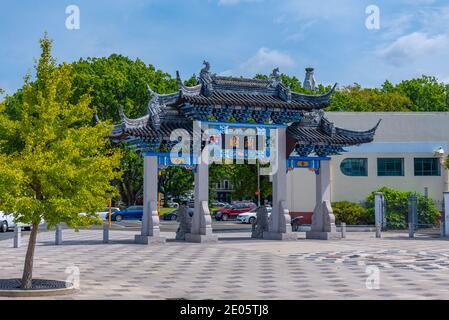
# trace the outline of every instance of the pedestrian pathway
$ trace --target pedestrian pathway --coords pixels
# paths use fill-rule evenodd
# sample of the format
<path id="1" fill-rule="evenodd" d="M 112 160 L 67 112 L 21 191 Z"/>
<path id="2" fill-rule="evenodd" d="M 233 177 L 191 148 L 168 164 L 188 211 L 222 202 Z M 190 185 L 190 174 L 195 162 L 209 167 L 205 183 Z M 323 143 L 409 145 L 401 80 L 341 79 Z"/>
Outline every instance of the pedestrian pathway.
<path id="1" fill-rule="evenodd" d="M 78 232 L 64 230 L 64 243 L 60 246 L 54 246 L 54 232 L 39 233 L 35 257 L 34 278 L 64 280 L 73 269 L 78 267 L 80 276 L 80 293 L 56 299 L 449 299 L 449 241 L 439 238 L 408 239 L 405 234 L 384 233 L 382 239 L 376 239 L 372 233 L 348 233 L 348 238 L 336 241 L 305 240 L 303 234 L 299 232 L 299 240 L 292 242 L 249 240 L 249 233 L 232 233 L 220 234 L 220 241 L 216 244 L 197 244 L 171 241 L 162 246 L 146 246 L 133 244 L 134 231 L 111 231 L 111 244 L 103 244 L 101 230 L 82 230 Z M 27 246 L 16 249 L 12 248 L 12 239 L 0 241 L 0 250 L 5 258 L 0 260 L 2 278 L 20 278 Z M 174 238 L 174 233 L 168 233 L 164 236 Z M 26 244 L 26 237 L 21 241 Z"/>

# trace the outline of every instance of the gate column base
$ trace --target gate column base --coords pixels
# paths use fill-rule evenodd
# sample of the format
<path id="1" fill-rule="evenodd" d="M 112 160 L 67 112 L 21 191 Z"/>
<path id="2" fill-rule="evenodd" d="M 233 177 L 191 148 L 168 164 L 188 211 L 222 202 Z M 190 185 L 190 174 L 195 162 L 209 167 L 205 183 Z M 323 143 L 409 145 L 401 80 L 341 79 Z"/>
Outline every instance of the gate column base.
<path id="1" fill-rule="evenodd" d="M 199 243 L 217 243 L 218 241 L 218 237 L 217 235 L 209 234 L 205 235 L 199 234 L 186 233 L 188 234 L 185 234 L 185 240 L 186 242 Z"/>
<path id="2" fill-rule="evenodd" d="M 281 233 L 279 232 L 264 232 L 263 235 L 263 239 L 268 240 L 272 240 L 291 241 L 295 241 L 298 239 L 298 235 L 296 233 L 292 232 Z"/>
<path id="3" fill-rule="evenodd" d="M 153 245 L 165 244 L 166 242 L 166 238 L 157 236 L 158 237 L 152 236 L 147 236 L 139 235 L 135 235 L 135 242 L 136 244 Z"/>
<path id="4" fill-rule="evenodd" d="M 342 239 L 341 234 L 342 233 L 334 232 L 327 232 L 313 231 L 309 231 L 307 232 L 306 233 L 306 239 L 326 240 L 338 240 Z"/>

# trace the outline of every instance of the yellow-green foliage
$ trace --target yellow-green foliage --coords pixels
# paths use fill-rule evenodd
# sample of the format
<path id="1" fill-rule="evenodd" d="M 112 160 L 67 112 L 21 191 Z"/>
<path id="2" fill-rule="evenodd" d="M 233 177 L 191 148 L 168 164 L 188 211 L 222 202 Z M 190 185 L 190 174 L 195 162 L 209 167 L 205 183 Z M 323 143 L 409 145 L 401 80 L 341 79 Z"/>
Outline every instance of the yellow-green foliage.
<path id="1" fill-rule="evenodd" d="M 110 125 L 103 123 L 94 125 L 93 120 L 94 111 L 89 96 L 84 95 L 75 104 L 69 103 L 73 90 L 72 85 L 71 66 L 64 64 L 58 66 L 51 56 L 52 42 L 45 36 L 41 41 L 42 53 L 36 67 L 36 79 L 32 82 L 28 76 L 25 80 L 21 109 L 18 115 L 12 116 L 5 111 L 5 106 L 0 104 L 0 210 L 13 214 L 16 220 L 25 223 L 39 223 L 43 218 L 50 227 L 63 221 L 72 227 L 82 227 L 99 221 L 95 217 L 94 213 L 105 206 L 110 198 L 116 195 L 116 189 L 110 186 L 110 181 L 120 177 L 120 153 L 110 149 L 108 136 L 111 129 Z M 79 216 L 82 211 L 88 215 Z"/>

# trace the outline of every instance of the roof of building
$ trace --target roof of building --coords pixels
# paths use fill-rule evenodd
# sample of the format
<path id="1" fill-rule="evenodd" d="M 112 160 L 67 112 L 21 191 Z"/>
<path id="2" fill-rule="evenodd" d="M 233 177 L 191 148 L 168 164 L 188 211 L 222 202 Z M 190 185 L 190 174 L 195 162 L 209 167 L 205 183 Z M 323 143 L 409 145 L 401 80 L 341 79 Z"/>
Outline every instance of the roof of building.
<path id="1" fill-rule="evenodd" d="M 169 142 L 172 131 L 176 129 L 184 129 L 192 133 L 192 120 L 208 120 L 229 121 L 232 117 L 236 122 L 247 123 L 250 118 L 257 123 L 273 123 L 289 125 L 287 132 L 288 139 L 294 142 L 298 148 L 298 152 L 304 155 L 307 151 L 319 153 L 312 146 L 337 146 L 326 151 L 332 155 L 341 151 L 343 146 L 356 145 L 372 141 L 378 125 L 372 129 L 360 132 L 339 128 L 325 118 L 323 109 L 329 105 L 335 86 L 327 93 L 323 95 L 309 95 L 293 92 L 281 83 L 279 70 L 275 69 L 268 80 L 227 77 L 214 75 L 209 72 L 209 63 L 204 62 L 205 67 L 201 71 L 199 78 L 199 85 L 192 87 L 185 87 L 177 71 L 179 91 L 171 94 L 157 94 L 148 87 L 152 97 L 148 105 L 147 114 L 139 119 L 129 119 L 119 107 L 122 123 L 115 127 L 111 134 L 111 140 L 116 141 L 137 140 L 155 147 L 164 142 Z"/>

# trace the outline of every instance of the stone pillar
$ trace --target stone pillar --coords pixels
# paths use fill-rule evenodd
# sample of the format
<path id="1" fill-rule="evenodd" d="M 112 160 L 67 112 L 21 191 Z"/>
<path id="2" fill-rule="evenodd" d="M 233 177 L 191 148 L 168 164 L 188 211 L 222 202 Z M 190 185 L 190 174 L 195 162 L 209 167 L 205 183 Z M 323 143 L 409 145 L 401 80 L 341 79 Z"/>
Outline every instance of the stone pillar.
<path id="1" fill-rule="evenodd" d="M 375 227 L 379 226 L 381 230 L 385 228 L 384 221 L 385 214 L 384 209 L 384 194 L 380 192 L 376 192 L 375 195 L 375 200 L 374 204 L 375 208 Z"/>
<path id="2" fill-rule="evenodd" d="M 328 240 L 333 239 L 341 239 L 341 234 L 336 232 L 335 219 L 331 205 L 331 192 L 330 179 L 331 175 L 330 162 L 329 160 L 320 161 L 320 168 L 318 173 L 316 176 L 316 205 L 313 213 L 311 231 L 306 232 L 306 239 L 313 239 Z"/>
<path id="3" fill-rule="evenodd" d="M 287 165 L 286 142 L 286 128 L 278 128 L 277 131 L 276 151 L 277 165 L 277 169 L 273 176 L 272 187 L 273 205 L 269 223 L 269 231 L 263 234 L 263 239 L 276 240 L 297 240 L 297 234 L 292 232 L 291 221 L 287 204 Z"/>
<path id="4" fill-rule="evenodd" d="M 195 204 L 194 213 L 192 219 L 191 232 L 186 234 L 184 239 L 188 242 L 202 243 L 207 242 L 218 242 L 218 236 L 212 233 L 212 219 L 209 210 L 208 198 L 209 196 L 209 178 L 208 163 L 200 160 L 196 167 L 194 179 L 195 187 L 194 206 Z"/>
<path id="5" fill-rule="evenodd" d="M 107 244 L 108 242 L 109 244 L 109 225 L 107 222 L 103 224 L 103 243 Z"/>
<path id="6" fill-rule="evenodd" d="M 141 234 L 135 236 L 135 243 L 142 244 L 164 244 L 166 239 L 160 236 L 159 218 L 158 211 L 158 160 L 157 156 L 144 156 L 144 198 L 143 202 L 144 210 L 142 220 Z"/>
<path id="7" fill-rule="evenodd" d="M 444 192 L 444 215 L 444 219 L 443 234 L 445 237 L 449 237 L 449 192 Z"/>
<path id="8" fill-rule="evenodd" d="M 16 248 L 20 248 L 21 246 L 21 227 L 16 225 L 14 228 L 14 234 L 13 247 Z"/>
<path id="9" fill-rule="evenodd" d="M 62 228 L 61 224 L 57 224 L 55 228 L 55 245 L 62 245 Z"/>

